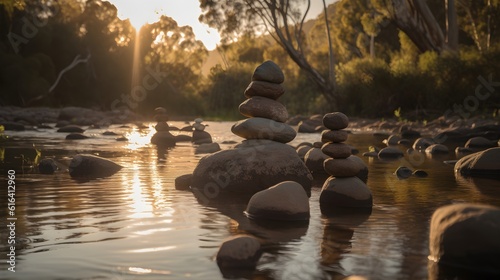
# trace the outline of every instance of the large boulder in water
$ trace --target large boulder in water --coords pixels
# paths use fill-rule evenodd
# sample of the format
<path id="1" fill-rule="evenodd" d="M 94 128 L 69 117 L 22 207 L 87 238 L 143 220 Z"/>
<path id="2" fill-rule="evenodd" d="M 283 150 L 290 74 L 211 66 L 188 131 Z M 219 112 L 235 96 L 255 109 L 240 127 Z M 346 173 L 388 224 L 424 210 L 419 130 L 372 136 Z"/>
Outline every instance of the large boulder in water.
<path id="1" fill-rule="evenodd" d="M 459 173 L 465 176 L 480 177 L 491 177 L 500 178 L 500 147 L 492 148 L 479 152 L 465 156 L 458 161 L 456 163 L 454 168 L 456 173 Z"/>
<path id="2" fill-rule="evenodd" d="M 488 276 L 478 277 L 479 275 L 471 279 L 497 279 L 500 274 L 500 208 L 487 205 L 469 204 L 456 204 L 442 207 L 437 209 L 434 213 L 431 220 L 429 238 L 430 259 L 441 265 L 449 266 L 461 268 L 483 274 L 492 274 Z M 495 274 L 497 277 L 490 277 Z"/>
<path id="3" fill-rule="evenodd" d="M 114 174 L 119 171 L 123 167 L 107 159 L 87 154 L 80 154 L 75 156 L 74 156 L 70 163 L 69 168 L 69 172 L 71 177 L 76 178 L 101 178 L 110 176 Z"/>
<path id="4" fill-rule="evenodd" d="M 199 199 L 207 200 L 216 199 L 219 194 L 224 193 L 239 193 L 251 195 L 284 181 L 294 181 L 302 185 L 307 193 L 310 194 L 310 189 L 313 178 L 308 169 L 291 146 L 278 142 L 267 140 L 246 140 L 232 149 L 224 150 L 206 156 L 201 159 L 195 168 L 191 187 Z"/>

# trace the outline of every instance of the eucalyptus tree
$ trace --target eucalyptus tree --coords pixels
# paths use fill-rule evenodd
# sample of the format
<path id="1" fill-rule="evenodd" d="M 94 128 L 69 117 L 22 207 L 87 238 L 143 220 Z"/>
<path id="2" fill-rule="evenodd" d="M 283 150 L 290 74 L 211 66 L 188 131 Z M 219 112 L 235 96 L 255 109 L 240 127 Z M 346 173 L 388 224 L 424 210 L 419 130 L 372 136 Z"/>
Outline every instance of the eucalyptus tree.
<path id="1" fill-rule="evenodd" d="M 311 4 L 311 0 L 236 0 L 232 1 L 200 0 L 200 6 L 202 10 L 202 14 L 199 19 L 210 26 L 218 29 L 221 33 L 222 43 L 229 43 L 241 36 L 248 33 L 259 34 L 269 33 L 276 42 L 285 50 L 288 55 L 302 70 L 308 74 L 321 90 L 325 99 L 330 105 L 331 109 L 336 110 L 339 97 L 334 70 L 334 60 L 330 44 L 328 64 L 329 64 L 329 72 L 326 76 L 310 63 L 309 56 L 310 51 L 307 47 L 306 38 L 304 31 L 304 26 Z M 326 6 L 324 2 L 324 10 L 326 14 Z M 329 23 L 325 17 L 327 28 Z"/>

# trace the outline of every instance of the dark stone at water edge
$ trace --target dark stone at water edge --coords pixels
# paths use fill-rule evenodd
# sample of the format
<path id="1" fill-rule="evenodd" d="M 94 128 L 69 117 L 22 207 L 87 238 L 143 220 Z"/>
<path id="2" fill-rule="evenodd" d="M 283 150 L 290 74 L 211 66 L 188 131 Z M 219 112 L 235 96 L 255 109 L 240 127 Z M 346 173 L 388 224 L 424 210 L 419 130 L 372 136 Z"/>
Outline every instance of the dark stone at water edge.
<path id="1" fill-rule="evenodd" d="M 184 174 L 186 175 L 182 175 L 176 178 L 174 182 L 175 188 L 175 189 L 180 190 L 188 190 L 191 185 L 192 180 L 193 176 L 192 174 Z"/>
<path id="2" fill-rule="evenodd" d="M 158 131 L 152 136 L 151 141 L 151 143 L 160 147 L 172 147 L 176 145 L 176 138 L 170 132 L 166 131 Z"/>
<path id="3" fill-rule="evenodd" d="M 74 156 L 70 163 L 69 168 L 69 172 L 71 177 L 76 178 L 101 178 L 110 176 L 122 169 L 122 166 L 115 163 L 110 160 L 92 155 L 86 154 L 80 154 L 75 156 Z"/>
<path id="4" fill-rule="evenodd" d="M 431 220 L 429 238 L 430 260 L 435 262 L 441 266 L 451 266 L 482 273 L 495 275 L 498 277 L 474 278 L 475 279 L 499 279 L 500 271 L 500 208 L 488 205 L 472 204 L 455 204 L 445 206 L 437 209 L 434 213 Z"/>
<path id="5" fill-rule="evenodd" d="M 319 199 L 322 212 L 329 212 L 336 208 L 367 208 L 371 209 L 372 205 L 372 194 L 370 190 L 363 181 L 356 177 L 337 178 L 332 176 L 327 179 L 323 185 Z"/>
<path id="6" fill-rule="evenodd" d="M 42 174 L 53 174 L 58 168 L 56 163 L 55 160 L 54 160 L 50 158 L 46 158 L 41 160 L 38 166 L 39 172 Z"/>
<path id="7" fill-rule="evenodd" d="M 217 252 L 216 259 L 218 266 L 222 269 L 232 268 L 245 269 L 254 269 L 262 253 L 259 240 L 254 237 L 247 235 L 237 235 L 224 241 Z"/>
<path id="8" fill-rule="evenodd" d="M 500 147 L 492 148 L 479 152 L 465 156 L 458 161 L 454 166 L 455 172 L 462 174 L 460 175 L 475 177 L 485 177 L 500 178 Z"/>
<path id="9" fill-rule="evenodd" d="M 404 166 L 400 166 L 395 172 L 394 174 L 399 178 L 397 179 L 406 179 L 410 177 L 413 173 L 413 171 L 409 168 Z"/>
<path id="10" fill-rule="evenodd" d="M 68 125 L 63 127 L 62 127 L 57 130 L 57 132 L 77 133 L 83 133 L 84 131 L 85 130 L 80 127 L 75 125 Z"/>
<path id="11" fill-rule="evenodd" d="M 312 180 L 312 176 L 305 165 L 291 146 L 284 144 L 268 140 L 247 140 L 231 149 L 220 151 L 202 158 L 198 163 L 193 172 L 193 180 L 191 186 L 197 197 L 207 203 L 212 199 L 217 199 L 218 195 L 222 193 L 237 193 L 253 195 L 257 192 L 268 188 L 283 181 L 294 181 L 302 185 L 305 191 L 309 196 Z"/>
<path id="12" fill-rule="evenodd" d="M 71 133 L 64 138 L 67 140 L 76 140 L 85 139 L 89 138 L 89 137 L 80 133 Z"/>

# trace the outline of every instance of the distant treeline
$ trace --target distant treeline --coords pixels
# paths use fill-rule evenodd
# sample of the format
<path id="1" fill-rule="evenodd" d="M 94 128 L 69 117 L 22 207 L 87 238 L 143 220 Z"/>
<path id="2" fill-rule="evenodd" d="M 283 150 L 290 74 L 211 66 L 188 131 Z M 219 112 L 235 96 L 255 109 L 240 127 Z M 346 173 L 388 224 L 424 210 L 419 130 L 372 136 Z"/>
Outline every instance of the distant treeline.
<path id="1" fill-rule="evenodd" d="M 81 106 L 109 110 L 125 108 L 144 114 L 159 106 L 166 107 L 171 115 L 197 115 L 215 118 L 239 118 L 238 106 L 245 98 L 243 94 L 257 65 L 268 59 L 275 61 L 284 70 L 286 94 L 280 99 L 292 114 L 312 114 L 329 112 L 330 107 L 316 84 L 298 67 L 281 47 L 268 36 L 257 37 L 249 34 L 234 42 L 217 47 L 223 62 L 212 68 L 208 76 L 203 76 L 201 70 L 209 54 L 201 42 L 197 41 L 190 27 L 180 26 L 171 18 L 164 16 L 156 23 L 144 26 L 137 35 L 130 22 L 118 19 L 116 8 L 108 2 L 99 0 L 77 1 L 56 1 L 42 0 L 6 1 L 0 0 L 0 105 L 33 106 Z M 499 40 L 500 8 L 497 1 L 458 1 L 457 12 L 459 27 L 458 48 L 438 52 L 421 50 L 381 9 L 379 1 L 359 0 L 343 0 L 329 6 L 328 12 L 336 66 L 336 77 L 340 98 L 338 106 L 340 110 L 353 116 L 376 117 L 401 116 L 413 119 L 429 119 L 446 113 L 466 117 L 470 114 L 496 114 L 500 104 L 500 51 Z M 324 74 L 328 73 L 328 43 L 326 39 L 323 14 L 318 19 L 307 22 L 303 31 L 306 42 L 308 59 L 314 67 Z M 436 20 L 444 31 L 446 13 L 444 1 L 428 1 Z"/>

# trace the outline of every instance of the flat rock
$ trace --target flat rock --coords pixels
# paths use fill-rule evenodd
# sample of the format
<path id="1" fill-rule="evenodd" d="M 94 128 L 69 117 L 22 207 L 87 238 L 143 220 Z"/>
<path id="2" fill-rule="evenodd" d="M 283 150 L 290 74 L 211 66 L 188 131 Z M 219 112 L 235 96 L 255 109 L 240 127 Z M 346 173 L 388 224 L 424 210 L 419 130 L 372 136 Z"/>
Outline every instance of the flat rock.
<path id="1" fill-rule="evenodd" d="M 348 145 L 343 143 L 325 143 L 321 148 L 322 152 L 327 155 L 335 159 L 343 159 L 349 157 L 351 154 L 351 146 Z"/>
<path id="2" fill-rule="evenodd" d="M 347 127 L 349 123 L 348 117 L 344 114 L 340 112 L 335 112 L 331 113 L 328 113 L 324 115 L 323 120 L 323 125 L 327 128 L 331 130 L 338 130 L 343 129 Z"/>
<path id="3" fill-rule="evenodd" d="M 249 117 L 259 117 L 264 118 L 271 119 L 275 121 L 284 123 L 288 118 L 288 114 L 287 110 L 284 105 L 279 102 L 272 99 L 259 96 L 255 96 L 248 99 L 239 105 L 239 110 L 242 115 Z"/>
<path id="4" fill-rule="evenodd" d="M 115 163 L 110 160 L 100 157 L 88 154 L 81 154 L 74 156 L 69 165 L 69 173 L 71 177 L 76 178 L 101 178 L 110 176 L 122 169 L 122 166 Z"/>
<path id="5" fill-rule="evenodd" d="M 449 150 L 447 146 L 440 144 L 433 144 L 429 146 L 425 149 L 425 153 L 434 155 L 437 154 L 445 154 L 449 153 Z"/>
<path id="6" fill-rule="evenodd" d="M 252 81 L 263 81 L 267 82 L 280 84 L 284 82 L 284 75 L 282 71 L 278 65 L 272 61 L 268 60 L 263 63 L 256 68 L 252 76 Z"/>
<path id="7" fill-rule="evenodd" d="M 250 98 L 254 96 L 259 96 L 268 98 L 276 100 L 277 99 L 285 93 L 285 91 L 284 87 L 280 84 L 273 83 L 261 81 L 252 81 L 246 89 L 244 93 L 245 97 Z"/>
<path id="8" fill-rule="evenodd" d="M 430 225 L 429 242 L 429 248 L 430 254 L 429 259 L 441 265 L 457 267 L 485 274 L 500 275 L 500 208 L 488 205 L 472 204 L 467 204 L 464 203 L 444 206 L 437 209 L 432 216 Z M 492 279 L 496 277 L 486 277 L 480 279 Z"/>
<path id="9" fill-rule="evenodd" d="M 465 147 L 468 148 L 491 148 L 497 146 L 494 142 L 490 140 L 483 137 L 472 137 L 474 138 L 470 138 L 465 144 Z"/>
<path id="10" fill-rule="evenodd" d="M 332 176 L 337 177 L 352 177 L 357 175 L 362 170 L 364 166 L 360 164 L 361 163 L 356 160 L 350 158 L 342 159 L 335 159 L 329 158 L 324 161 L 323 165 L 325 172 Z"/>
<path id="11" fill-rule="evenodd" d="M 283 143 L 287 143 L 293 140 L 296 136 L 297 132 L 290 126 L 284 123 L 277 122 L 269 119 L 255 117 L 239 121 L 232 126 L 231 131 L 235 134 L 243 138 L 248 139 L 264 139 L 271 140 Z"/>
<path id="12" fill-rule="evenodd" d="M 305 165 L 291 146 L 278 142 L 266 140 L 247 140 L 231 149 L 223 150 L 204 157 L 200 160 L 194 170 L 193 175 L 192 189 L 198 197 L 207 203 L 212 199 L 216 199 L 220 193 L 224 193 L 228 194 L 233 193 L 248 194 L 252 195 L 259 191 L 266 189 L 274 185 L 284 181 L 294 181 L 302 185 L 309 195 L 312 180 L 312 176 Z"/>
<path id="13" fill-rule="evenodd" d="M 296 182 L 292 181 L 286 181 L 277 184 L 265 190 L 258 192 L 251 197 L 245 212 L 248 217 L 254 219 L 263 219 L 289 221 L 308 221 L 310 216 L 309 205 L 309 199 L 307 194 L 302 186 Z"/>
<path id="14" fill-rule="evenodd" d="M 332 176 L 327 179 L 323 185 L 320 196 L 320 207 L 322 212 L 329 212 L 337 208 L 367 208 L 371 209 L 373 203 L 372 200 L 372 193 L 363 181 L 356 177 L 337 178 Z"/>
<path id="15" fill-rule="evenodd" d="M 404 156 L 404 153 L 399 149 L 395 147 L 388 147 L 381 149 L 378 154 L 378 157 L 382 159 L 399 158 Z"/>
<path id="16" fill-rule="evenodd" d="M 89 137 L 80 133 L 72 133 L 68 134 L 65 138 L 67 140 L 76 140 L 85 139 L 89 138 Z"/>
<path id="17" fill-rule="evenodd" d="M 321 134 L 321 141 L 325 143 L 327 142 L 340 143 L 345 142 L 348 138 L 348 132 L 344 130 L 323 130 Z"/>
<path id="18" fill-rule="evenodd" d="M 57 130 L 57 132 L 74 133 L 83 133 L 85 130 L 78 126 L 74 125 L 67 125 L 63 127 L 62 127 Z"/>
<path id="19" fill-rule="evenodd" d="M 478 177 L 487 177 L 500 178 L 500 147 L 492 148 L 465 156 L 456 162 L 454 168 L 456 173 L 459 173 L 465 176 Z"/>

